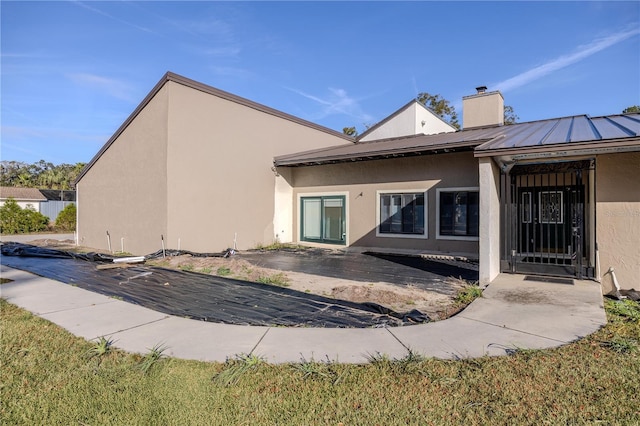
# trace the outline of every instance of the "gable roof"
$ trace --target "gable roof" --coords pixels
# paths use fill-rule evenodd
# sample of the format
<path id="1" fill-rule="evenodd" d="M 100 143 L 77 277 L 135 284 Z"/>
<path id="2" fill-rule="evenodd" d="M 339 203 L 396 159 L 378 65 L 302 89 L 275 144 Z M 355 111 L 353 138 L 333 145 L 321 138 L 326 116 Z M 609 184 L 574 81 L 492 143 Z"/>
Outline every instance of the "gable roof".
<path id="1" fill-rule="evenodd" d="M 614 150 L 640 150 L 640 114 L 621 114 L 594 118 L 584 115 L 521 123 L 511 125 L 469 129 L 456 132 L 431 135 L 423 135 L 381 140 L 303 152 L 276 157 L 273 162 L 277 166 L 301 166 L 371 160 L 404 156 L 421 155 L 474 149 L 476 157 L 520 153 L 537 153 L 563 150 L 568 151 L 586 148 Z"/>
<path id="2" fill-rule="evenodd" d="M 196 81 L 168 71 L 147 95 L 131 114 L 79 174 L 76 179 L 75 183 L 79 182 L 88 171 L 140 113 L 167 82 L 174 82 L 188 87 L 259 111 L 286 120 L 335 136 L 339 137 L 351 142 L 355 141 L 353 138 L 342 133 L 283 112 L 252 101 L 233 94 Z"/>
<path id="3" fill-rule="evenodd" d="M 416 100 L 417 99 L 413 99 L 393 113 L 379 122 L 369 128 L 364 132 L 356 137 L 356 141 L 360 141 L 368 135 L 377 130 L 395 118 L 414 105 L 418 108 L 422 108 L 429 113 L 435 118 L 450 127 L 455 131 L 453 127 L 439 116 L 432 110 Z"/>
<path id="4" fill-rule="evenodd" d="M 47 201 L 46 197 L 36 188 L 9 187 L 0 187 L 0 199 L 5 199 L 12 198 L 18 201 Z"/>

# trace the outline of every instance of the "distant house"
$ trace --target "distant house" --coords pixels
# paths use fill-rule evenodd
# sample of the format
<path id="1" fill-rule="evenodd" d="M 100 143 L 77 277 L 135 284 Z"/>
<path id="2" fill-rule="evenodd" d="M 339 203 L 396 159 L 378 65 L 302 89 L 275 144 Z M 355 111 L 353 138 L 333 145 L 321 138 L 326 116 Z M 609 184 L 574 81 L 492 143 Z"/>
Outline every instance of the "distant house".
<path id="1" fill-rule="evenodd" d="M 39 212 L 41 211 L 41 203 L 45 203 L 47 199 L 38 189 L 34 188 L 6 187 L 0 187 L 0 206 L 4 205 L 5 201 L 10 198 L 13 198 L 22 209 L 30 207 Z"/>
<path id="2" fill-rule="evenodd" d="M 46 216 L 53 222 L 59 214 L 67 205 L 76 203 L 76 190 L 52 190 L 32 188 L 6 187 L 0 187 L 0 206 L 4 205 L 4 202 L 9 198 L 13 198 L 21 208 L 25 208 L 29 206 Z"/>
<path id="3" fill-rule="evenodd" d="M 195 251 L 219 251 L 232 245 L 245 249 L 278 241 L 325 247 L 460 256 L 479 259 L 481 283 L 490 283 L 499 273 L 538 274 L 600 279 L 608 291 L 613 286 L 612 268 L 622 288 L 638 287 L 640 260 L 640 114 L 563 117 L 504 126 L 502 93 L 479 88 L 478 93 L 463 98 L 463 130 L 453 131 L 430 112 L 413 101 L 361 135 L 358 141 L 336 132 L 168 72 L 82 172 L 78 181 L 78 232 L 82 245 L 104 248 L 106 232 L 116 240 L 124 238 L 127 251 L 142 254 L 156 251 L 162 243 Z"/>

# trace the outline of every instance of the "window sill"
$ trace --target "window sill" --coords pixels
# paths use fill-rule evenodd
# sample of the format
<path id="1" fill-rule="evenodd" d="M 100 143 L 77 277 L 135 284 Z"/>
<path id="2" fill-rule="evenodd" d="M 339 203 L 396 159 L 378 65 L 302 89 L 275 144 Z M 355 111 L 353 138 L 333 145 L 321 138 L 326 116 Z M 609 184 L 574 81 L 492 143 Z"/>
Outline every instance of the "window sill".
<path id="1" fill-rule="evenodd" d="M 428 235 L 426 233 L 424 234 L 404 234 L 384 233 L 376 232 L 376 237 L 385 238 L 391 238 L 412 239 L 428 239 Z"/>
<path id="2" fill-rule="evenodd" d="M 438 240 L 445 240 L 466 241 L 479 241 L 479 237 L 477 236 L 459 236 L 441 235 L 437 235 L 436 238 Z"/>

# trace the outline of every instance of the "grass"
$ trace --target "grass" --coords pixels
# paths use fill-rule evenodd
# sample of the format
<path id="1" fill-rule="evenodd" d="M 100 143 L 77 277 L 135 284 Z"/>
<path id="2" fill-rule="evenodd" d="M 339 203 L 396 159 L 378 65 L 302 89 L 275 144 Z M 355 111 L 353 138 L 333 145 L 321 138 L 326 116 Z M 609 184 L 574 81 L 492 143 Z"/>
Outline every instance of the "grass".
<path id="1" fill-rule="evenodd" d="M 227 276 L 231 274 L 231 269 L 227 267 L 223 266 L 222 266 L 218 268 L 216 272 L 216 275 L 221 276 Z"/>
<path id="2" fill-rule="evenodd" d="M 168 347 L 165 345 L 158 343 L 152 349 L 151 347 L 145 356 L 144 356 L 139 365 L 141 371 L 145 374 L 149 373 L 149 372 L 153 366 L 159 363 L 159 361 L 165 357 L 163 353 Z"/>
<path id="3" fill-rule="evenodd" d="M 460 305 L 467 305 L 477 298 L 482 297 L 482 289 L 476 284 L 466 284 L 462 289 L 458 291 L 458 292 L 454 299 L 455 302 Z"/>
<path id="4" fill-rule="evenodd" d="M 0 278 L 0 284 L 4 284 L 8 283 L 13 282 L 13 280 L 5 278 Z"/>
<path id="5" fill-rule="evenodd" d="M 274 242 L 274 243 L 267 245 L 260 244 L 260 243 L 255 246 L 255 250 L 269 251 L 280 250 L 307 250 L 310 248 L 305 246 L 289 243 Z"/>
<path id="6" fill-rule="evenodd" d="M 222 364 L 180 360 L 164 356 L 158 345 L 154 351 L 156 360 L 144 375 L 140 366 L 147 355 L 128 354 L 111 347 L 101 358 L 100 368 L 86 354 L 100 342 L 89 342 L 4 301 L 0 301 L 1 326 L 0 359 L 0 420 L 6 425 L 57 424 L 159 424 L 312 425 L 383 425 L 586 424 L 633 425 L 640 423 L 640 405 L 636 402 L 640 391 L 640 353 L 622 347 L 636 347 L 640 337 L 640 321 L 634 314 L 640 307 L 634 302 L 606 302 L 609 323 L 595 334 L 558 349 L 538 350 L 514 350 L 510 356 L 446 361 L 424 358 L 413 352 L 401 359 L 393 359 L 383 354 L 372 354 L 368 364 L 354 365 L 309 361 L 271 366 L 255 354 L 241 355 Z"/>
<path id="7" fill-rule="evenodd" d="M 257 278 L 256 282 L 260 283 L 265 284 L 273 285 L 283 287 L 289 287 L 289 278 L 283 273 L 276 273 L 268 276 L 261 276 Z"/>
<path id="8" fill-rule="evenodd" d="M 180 265 L 179 268 L 180 270 L 189 272 L 193 272 L 194 270 L 195 269 L 193 264 L 183 264 L 185 265 Z"/>

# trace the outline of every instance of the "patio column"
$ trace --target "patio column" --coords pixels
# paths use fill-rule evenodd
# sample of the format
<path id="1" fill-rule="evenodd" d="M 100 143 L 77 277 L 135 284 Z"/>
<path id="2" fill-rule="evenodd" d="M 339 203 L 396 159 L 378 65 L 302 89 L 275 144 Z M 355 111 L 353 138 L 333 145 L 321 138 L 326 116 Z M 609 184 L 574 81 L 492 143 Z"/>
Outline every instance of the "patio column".
<path id="1" fill-rule="evenodd" d="M 479 218 L 480 223 L 479 228 L 479 277 L 480 285 L 487 285 L 499 274 L 500 268 L 500 201 L 499 197 L 500 173 L 499 168 L 490 157 L 479 158 L 479 201 L 480 205 Z"/>

